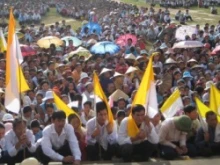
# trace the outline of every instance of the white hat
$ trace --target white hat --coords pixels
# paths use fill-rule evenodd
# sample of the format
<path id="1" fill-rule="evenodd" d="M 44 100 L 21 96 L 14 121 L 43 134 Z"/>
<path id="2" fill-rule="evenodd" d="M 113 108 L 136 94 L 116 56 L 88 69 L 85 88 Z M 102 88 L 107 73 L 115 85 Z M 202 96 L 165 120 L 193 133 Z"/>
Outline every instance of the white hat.
<path id="1" fill-rule="evenodd" d="M 138 70 L 138 69 L 132 66 L 130 66 L 127 70 L 125 74 L 128 74 Z"/>
<path id="2" fill-rule="evenodd" d="M 121 76 L 125 76 L 124 75 L 117 72 L 114 73 L 114 74 L 110 79 Z"/>
<path id="3" fill-rule="evenodd" d="M 46 101 L 49 99 L 54 99 L 53 92 L 51 91 L 47 91 L 45 97 L 41 100 Z"/>
<path id="4" fill-rule="evenodd" d="M 125 60 L 126 59 L 136 60 L 136 58 L 131 52 L 130 54 L 126 54 L 125 56 Z"/>
<path id="5" fill-rule="evenodd" d="M 167 54 L 175 54 L 175 53 L 172 48 L 168 48 L 168 50 L 164 53 Z"/>
<path id="6" fill-rule="evenodd" d="M 166 49 L 167 47 L 167 46 L 164 42 L 160 47 L 160 49 Z"/>
<path id="7" fill-rule="evenodd" d="M 3 122 L 14 121 L 14 119 L 12 115 L 8 113 L 6 113 L 5 115 L 4 113 L 2 120 Z"/>
<path id="8" fill-rule="evenodd" d="M 113 69 L 103 68 L 99 75 L 102 75 L 104 73 L 113 71 L 111 70 Z"/>
<path id="9" fill-rule="evenodd" d="M 210 81 L 206 82 L 206 88 L 203 90 L 207 90 L 211 88 L 211 85 L 215 84 L 212 82 L 214 81 Z"/>
<path id="10" fill-rule="evenodd" d="M 140 55 L 136 57 L 136 61 L 137 60 L 144 58 L 144 57 Z"/>
<path id="11" fill-rule="evenodd" d="M 81 72 L 80 81 L 79 79 L 80 83 L 84 78 L 89 78 L 89 77 L 87 73 L 83 72 L 82 74 Z"/>
<path id="12" fill-rule="evenodd" d="M 31 158 L 33 157 L 25 159 L 21 162 L 21 165 L 40 165 L 40 164 L 36 158 Z"/>
<path id="13" fill-rule="evenodd" d="M 165 64 L 176 64 L 177 62 L 171 58 L 168 58 L 165 62 Z"/>
<path id="14" fill-rule="evenodd" d="M 145 50 L 141 50 L 140 53 L 141 55 L 144 54 L 148 55 L 148 52 Z"/>
<path id="15" fill-rule="evenodd" d="M 194 62 L 198 63 L 198 61 L 194 59 L 191 59 L 187 61 L 187 63 Z"/>
<path id="16" fill-rule="evenodd" d="M 1 87 L 0 89 L 0 93 L 5 93 Z"/>

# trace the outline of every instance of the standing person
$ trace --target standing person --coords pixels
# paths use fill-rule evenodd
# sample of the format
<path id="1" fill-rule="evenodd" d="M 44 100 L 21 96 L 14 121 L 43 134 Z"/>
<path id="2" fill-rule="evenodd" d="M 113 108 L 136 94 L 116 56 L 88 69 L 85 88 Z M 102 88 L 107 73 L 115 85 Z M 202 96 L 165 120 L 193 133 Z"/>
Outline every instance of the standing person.
<path id="1" fill-rule="evenodd" d="M 62 111 L 58 111 L 53 113 L 52 118 L 52 124 L 47 126 L 43 131 L 43 135 L 41 143 L 37 150 L 40 162 L 44 164 L 48 164 L 51 160 L 54 161 L 59 161 L 65 163 L 72 163 L 76 165 L 79 165 L 80 163 L 81 158 L 81 154 L 78 143 L 73 127 L 69 124 L 66 123 L 66 116 L 64 112 Z"/>
<path id="2" fill-rule="evenodd" d="M 108 113 L 106 104 L 103 102 L 98 102 L 96 105 L 96 117 L 93 118 L 88 121 L 86 125 L 87 133 L 86 137 L 87 145 L 87 159 L 92 161 L 99 160 L 100 156 L 105 160 L 111 160 L 114 155 L 115 153 L 116 155 L 117 145 L 117 126 L 115 122 L 112 123 L 108 121 Z"/>
<path id="3" fill-rule="evenodd" d="M 122 157 L 125 162 L 131 162 L 135 156 L 133 155 L 138 156 L 140 161 L 144 161 L 148 160 L 151 155 L 156 151 L 156 145 L 159 141 L 158 135 L 157 135 L 153 125 L 148 121 L 150 120 L 146 120 L 145 112 L 145 108 L 141 105 L 134 105 L 132 109 L 132 116 L 135 122 L 135 123 L 140 130 L 138 134 L 134 136 L 130 136 L 128 131 L 128 127 L 129 117 L 127 117 L 121 121 L 121 122 L 118 133 L 118 142 L 120 146 L 119 148 Z"/>
<path id="4" fill-rule="evenodd" d="M 33 154 L 36 150 L 35 142 L 35 138 L 32 132 L 33 131 L 28 130 L 26 126 L 26 122 L 24 121 L 20 118 L 16 118 L 13 122 L 13 129 L 8 132 L 5 136 L 6 144 L 6 149 L 9 155 L 8 162 L 8 164 L 12 164 L 19 163 L 23 160 L 24 151 L 25 153 L 26 158 L 33 156 Z"/>

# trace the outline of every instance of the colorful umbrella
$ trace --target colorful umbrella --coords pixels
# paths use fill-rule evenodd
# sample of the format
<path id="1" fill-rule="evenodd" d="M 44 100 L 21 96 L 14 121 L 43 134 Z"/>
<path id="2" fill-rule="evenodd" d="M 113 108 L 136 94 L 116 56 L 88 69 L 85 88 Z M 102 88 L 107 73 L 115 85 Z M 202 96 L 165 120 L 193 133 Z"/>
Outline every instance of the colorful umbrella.
<path id="1" fill-rule="evenodd" d="M 110 53 L 112 55 L 120 51 L 120 47 L 112 42 L 106 41 L 101 42 L 97 43 L 91 47 L 90 52 L 94 54 L 103 54 Z"/>
<path id="2" fill-rule="evenodd" d="M 24 37 L 24 34 L 20 32 L 16 32 L 18 39 L 20 39 Z M 4 35 L 7 39 L 8 33 L 8 32 L 4 33 Z"/>
<path id="3" fill-rule="evenodd" d="M 76 37 L 71 36 L 67 36 L 60 39 L 66 42 L 66 46 L 69 46 L 69 40 L 72 40 L 73 42 L 73 46 L 76 47 L 80 46 L 82 43 L 83 42 Z"/>
<path id="4" fill-rule="evenodd" d="M 37 52 L 35 49 L 30 46 L 26 45 L 24 45 L 20 44 L 20 46 L 21 52 L 23 57 L 28 56 L 35 55 Z"/>
<path id="5" fill-rule="evenodd" d="M 137 37 L 135 35 L 131 34 L 124 34 L 126 35 L 118 36 L 120 37 L 116 40 L 116 44 L 122 47 L 127 45 L 128 41 L 128 39 L 132 39 L 132 45 L 135 46 L 137 42 Z"/>
<path id="6" fill-rule="evenodd" d="M 51 43 L 52 44 L 55 44 L 55 46 L 59 46 L 63 45 L 63 41 L 57 37 L 53 36 L 46 36 L 48 37 L 41 38 L 41 39 L 37 41 L 38 46 L 42 48 L 50 48 Z"/>
<path id="7" fill-rule="evenodd" d="M 84 31 L 86 27 L 89 29 L 89 34 L 96 33 L 94 34 L 100 35 L 102 31 L 102 27 L 98 24 L 97 23 L 89 22 L 89 23 L 84 25 L 82 28 L 81 33 L 82 35 L 85 34 Z"/>
<path id="8" fill-rule="evenodd" d="M 203 43 L 202 43 L 199 41 L 182 41 L 180 42 L 179 42 L 175 44 L 174 43 L 173 49 L 178 48 L 192 48 L 203 47 Z"/>
<path id="9" fill-rule="evenodd" d="M 185 36 L 188 35 L 190 37 L 193 35 L 191 34 L 196 34 L 196 27 L 190 26 L 183 26 L 179 27 L 176 31 L 175 38 L 179 40 L 185 40 Z"/>
<path id="10" fill-rule="evenodd" d="M 77 50 L 70 52 L 67 58 L 69 58 L 76 55 L 80 57 L 81 56 L 85 57 L 87 59 L 91 57 L 91 53 L 89 52 L 90 51 L 82 47 L 79 47 Z"/>

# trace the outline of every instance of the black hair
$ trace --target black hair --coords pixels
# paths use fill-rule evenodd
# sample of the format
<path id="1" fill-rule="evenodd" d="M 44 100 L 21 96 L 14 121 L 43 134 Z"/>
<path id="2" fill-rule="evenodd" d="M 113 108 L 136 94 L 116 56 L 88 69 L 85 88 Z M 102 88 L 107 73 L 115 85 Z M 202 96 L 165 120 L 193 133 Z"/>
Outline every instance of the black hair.
<path id="1" fill-rule="evenodd" d="M 215 115 L 216 117 L 216 113 L 210 110 L 211 111 L 209 111 L 205 114 L 206 120 L 211 116 Z"/>
<path id="2" fill-rule="evenodd" d="M 96 103 L 96 110 L 97 114 L 102 111 L 105 110 L 107 110 L 107 106 L 106 106 L 105 102 L 100 102 Z"/>
<path id="3" fill-rule="evenodd" d="M 26 126 L 26 121 L 22 120 L 22 118 L 15 118 L 13 122 L 13 129 L 14 129 L 20 124 L 24 123 Z"/>
<path id="4" fill-rule="evenodd" d="M 117 112 L 117 117 L 125 117 L 126 115 L 125 111 L 120 110 L 120 111 Z"/>
<path id="5" fill-rule="evenodd" d="M 40 128 L 40 124 L 38 120 L 34 119 L 36 120 L 32 120 L 30 126 L 30 128 Z"/>
<path id="6" fill-rule="evenodd" d="M 24 114 L 32 111 L 32 108 L 30 106 L 26 106 L 23 108 L 23 112 Z"/>
<path id="7" fill-rule="evenodd" d="M 87 101 L 82 105 L 89 105 L 91 107 L 92 106 L 92 102 L 91 101 Z"/>
<path id="8" fill-rule="evenodd" d="M 54 108 L 54 105 L 51 103 L 45 105 L 45 109 L 50 108 Z"/>
<path id="9" fill-rule="evenodd" d="M 75 114 L 70 114 L 68 117 L 68 122 L 69 124 L 72 120 L 73 119 L 77 118 L 79 117 Z"/>
<path id="10" fill-rule="evenodd" d="M 137 104 L 133 106 L 132 109 L 132 114 L 135 114 L 137 112 L 145 111 L 145 109 L 143 105 Z"/>
<path id="11" fill-rule="evenodd" d="M 191 112 L 196 110 L 196 107 L 192 105 L 189 105 L 185 106 L 183 110 L 184 110 L 184 113 L 191 113 Z"/>
<path id="12" fill-rule="evenodd" d="M 56 111 L 58 112 L 54 112 L 52 115 L 52 118 L 53 120 L 58 119 L 66 119 L 66 115 L 65 112 L 61 111 Z"/>

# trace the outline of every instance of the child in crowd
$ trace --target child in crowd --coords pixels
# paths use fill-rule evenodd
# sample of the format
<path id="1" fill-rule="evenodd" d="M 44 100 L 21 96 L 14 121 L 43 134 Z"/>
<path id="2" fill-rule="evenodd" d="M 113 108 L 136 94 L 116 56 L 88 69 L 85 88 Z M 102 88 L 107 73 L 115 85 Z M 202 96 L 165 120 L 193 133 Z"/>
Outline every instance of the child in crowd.
<path id="1" fill-rule="evenodd" d="M 35 120 L 32 121 L 30 125 L 32 131 L 35 137 L 35 142 L 37 142 L 41 137 L 42 139 L 42 129 L 41 129 L 39 121 L 35 119 Z"/>

